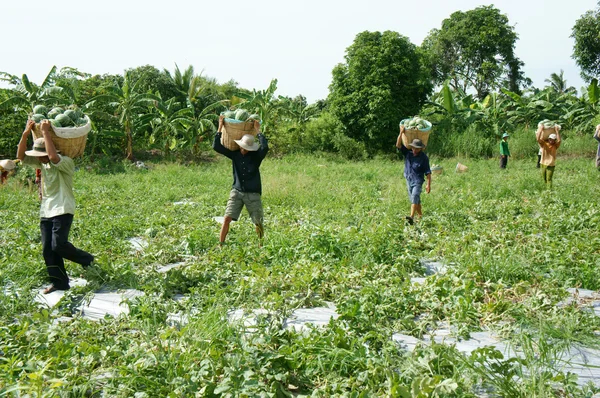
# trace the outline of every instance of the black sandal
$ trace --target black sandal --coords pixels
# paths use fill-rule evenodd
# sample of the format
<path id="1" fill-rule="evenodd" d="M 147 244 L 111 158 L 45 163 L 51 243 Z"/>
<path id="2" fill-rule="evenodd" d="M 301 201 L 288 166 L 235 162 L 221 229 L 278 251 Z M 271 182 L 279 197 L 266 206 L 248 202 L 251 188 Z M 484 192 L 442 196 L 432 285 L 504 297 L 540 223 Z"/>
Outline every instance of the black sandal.
<path id="1" fill-rule="evenodd" d="M 410 225 L 413 225 L 414 223 L 413 217 L 407 216 L 406 215 L 406 219 Z"/>

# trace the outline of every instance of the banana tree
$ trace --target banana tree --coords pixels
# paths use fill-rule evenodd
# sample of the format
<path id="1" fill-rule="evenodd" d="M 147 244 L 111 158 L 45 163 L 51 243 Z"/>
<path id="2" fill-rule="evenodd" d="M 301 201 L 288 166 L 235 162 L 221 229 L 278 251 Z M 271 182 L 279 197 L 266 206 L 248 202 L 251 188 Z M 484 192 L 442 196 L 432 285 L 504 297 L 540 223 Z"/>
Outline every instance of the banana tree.
<path id="1" fill-rule="evenodd" d="M 181 139 L 187 125 L 193 117 L 193 111 L 188 108 L 180 109 L 180 103 L 176 102 L 176 98 L 172 98 L 166 101 L 154 101 L 156 112 L 151 112 L 141 116 L 139 119 L 141 124 L 146 124 L 150 126 L 152 131 L 149 138 L 149 143 L 153 144 L 157 143 L 163 148 L 166 153 L 176 148 Z"/>
<path id="2" fill-rule="evenodd" d="M 587 89 L 587 93 L 582 96 L 577 103 L 573 104 L 567 113 L 562 117 L 566 120 L 569 120 L 576 131 L 580 132 L 593 131 L 596 121 L 596 119 L 600 113 L 600 89 L 597 79 L 593 79 Z"/>
<path id="3" fill-rule="evenodd" d="M 240 104 L 240 105 L 252 113 L 259 114 L 262 123 L 261 128 L 263 132 L 269 132 L 274 125 L 274 121 L 279 105 L 279 101 L 275 96 L 275 92 L 277 89 L 277 79 L 273 79 L 270 83 L 269 87 L 265 90 L 254 90 L 250 93 L 239 92 L 237 96 L 245 101 Z"/>
<path id="4" fill-rule="evenodd" d="M 200 110 L 196 109 L 190 101 L 187 107 L 191 112 L 191 116 L 186 123 L 184 132 L 185 144 L 191 149 L 194 154 L 198 153 L 198 149 L 200 142 L 202 142 L 208 133 L 216 131 L 216 127 L 215 124 L 218 118 L 218 112 L 225 109 L 230 102 L 227 100 L 221 100 L 213 103 Z"/>
<path id="5" fill-rule="evenodd" d="M 0 103 L 0 108 L 5 109 L 13 109 L 17 112 L 25 114 L 29 114 L 32 110 L 34 106 L 38 104 L 53 105 L 60 101 L 63 89 L 54 85 L 55 83 L 56 72 L 57 68 L 53 66 L 41 85 L 39 86 L 30 81 L 26 74 L 23 74 L 21 78 L 4 72 L 0 72 L 0 80 L 15 86 L 14 91 L 14 95 Z"/>
<path id="6" fill-rule="evenodd" d="M 135 134 L 136 122 L 140 116 L 148 112 L 148 107 L 153 105 L 161 99 L 154 94 L 137 92 L 138 83 L 131 84 L 128 72 L 126 73 L 122 85 L 117 84 L 106 88 L 107 94 L 101 94 L 91 99 L 85 106 L 86 109 L 96 110 L 96 112 L 105 113 L 97 109 L 97 103 L 104 102 L 114 109 L 114 117 L 118 118 L 120 124 L 124 131 L 126 139 L 126 158 L 129 160 L 134 160 L 133 151 L 133 137 Z"/>

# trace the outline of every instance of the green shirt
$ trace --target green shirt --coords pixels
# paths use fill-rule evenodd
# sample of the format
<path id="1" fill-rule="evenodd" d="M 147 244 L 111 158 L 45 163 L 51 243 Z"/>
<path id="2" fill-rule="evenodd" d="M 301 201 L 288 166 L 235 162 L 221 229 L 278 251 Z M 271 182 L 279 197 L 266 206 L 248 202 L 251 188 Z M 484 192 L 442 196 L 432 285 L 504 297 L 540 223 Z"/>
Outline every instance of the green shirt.
<path id="1" fill-rule="evenodd" d="M 503 155 L 510 156 L 510 154 L 507 141 L 502 140 L 500 143 L 500 154 Z"/>
<path id="2" fill-rule="evenodd" d="M 73 191 L 73 177 L 75 168 L 73 160 L 68 157 L 59 155 L 60 161 L 54 165 L 51 161 L 45 164 L 41 163 L 37 157 L 26 156 L 23 163 L 33 167 L 41 169 L 42 179 L 42 200 L 40 210 L 40 218 L 49 218 L 65 214 L 74 214 L 75 210 L 75 201 Z"/>

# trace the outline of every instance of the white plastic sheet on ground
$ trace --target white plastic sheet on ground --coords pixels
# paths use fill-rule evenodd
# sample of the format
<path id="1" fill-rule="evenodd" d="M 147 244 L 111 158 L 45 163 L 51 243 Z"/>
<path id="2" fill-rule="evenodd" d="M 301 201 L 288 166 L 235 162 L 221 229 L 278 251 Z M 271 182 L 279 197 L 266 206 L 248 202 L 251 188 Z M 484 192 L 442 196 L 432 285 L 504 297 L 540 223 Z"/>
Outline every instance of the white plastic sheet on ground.
<path id="1" fill-rule="evenodd" d="M 48 294 L 43 294 L 44 289 L 50 285 L 48 285 L 38 291 L 35 297 L 34 301 L 48 307 L 48 308 L 52 308 L 63 298 L 67 291 L 58 290 Z M 78 278 L 74 278 L 70 280 L 70 287 L 77 287 L 86 286 L 88 282 L 84 279 Z"/>
<path id="2" fill-rule="evenodd" d="M 330 321 L 332 319 L 336 319 L 340 316 L 336 311 L 336 306 L 332 303 L 328 302 L 326 307 L 302 308 L 295 310 L 291 315 L 291 316 L 284 321 L 284 328 L 292 328 L 298 331 L 308 330 L 309 325 L 320 327 L 326 326 Z"/>
<path id="3" fill-rule="evenodd" d="M 128 240 L 128 243 L 129 241 L 131 247 L 131 251 L 133 254 L 142 252 L 147 248 L 149 244 L 145 237 L 133 237 Z"/>
<path id="4" fill-rule="evenodd" d="M 122 314 L 129 314 L 129 309 L 125 301 L 144 295 L 144 293 L 135 289 L 126 289 L 114 291 L 102 290 L 93 294 L 93 296 L 89 302 L 83 304 L 78 308 L 82 315 L 85 319 L 96 320 L 102 319 L 107 315 L 117 317 Z"/>

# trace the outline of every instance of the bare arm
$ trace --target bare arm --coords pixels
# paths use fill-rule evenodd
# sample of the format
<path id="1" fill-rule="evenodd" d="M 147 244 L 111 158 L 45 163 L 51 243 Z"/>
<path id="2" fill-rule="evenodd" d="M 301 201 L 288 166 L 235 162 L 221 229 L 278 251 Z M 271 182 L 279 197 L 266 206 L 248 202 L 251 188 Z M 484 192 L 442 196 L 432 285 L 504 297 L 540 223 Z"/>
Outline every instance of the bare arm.
<path id="1" fill-rule="evenodd" d="M 557 127 L 555 127 L 556 134 L 557 136 L 556 143 L 556 147 L 559 148 L 561 144 L 562 140 L 560 134 L 560 129 Z"/>
<path id="2" fill-rule="evenodd" d="M 31 133 L 35 123 L 33 120 L 28 120 L 26 126 L 26 127 L 19 142 L 16 156 L 18 160 L 23 161 L 25 157 L 25 152 L 27 148 L 27 144 L 28 138 Z"/>
<path id="3" fill-rule="evenodd" d="M 400 132 L 397 139 L 396 146 L 396 147 L 400 149 L 402 145 L 402 136 L 404 133 L 404 126 L 400 126 Z"/>
<path id="4" fill-rule="evenodd" d="M 542 132 L 543 130 L 542 126 L 539 126 L 537 131 L 536 132 L 536 139 L 539 144 L 542 145 L 544 144 L 544 140 L 542 138 Z"/>
<path id="5" fill-rule="evenodd" d="M 50 133 L 51 123 L 47 120 L 43 120 L 41 123 L 41 128 L 43 139 L 44 137 L 46 151 L 50 160 L 54 164 L 60 163 L 60 158 L 57 152 Z"/>
<path id="6" fill-rule="evenodd" d="M 431 190 L 431 173 L 426 175 L 427 178 L 426 193 L 429 194 Z"/>

